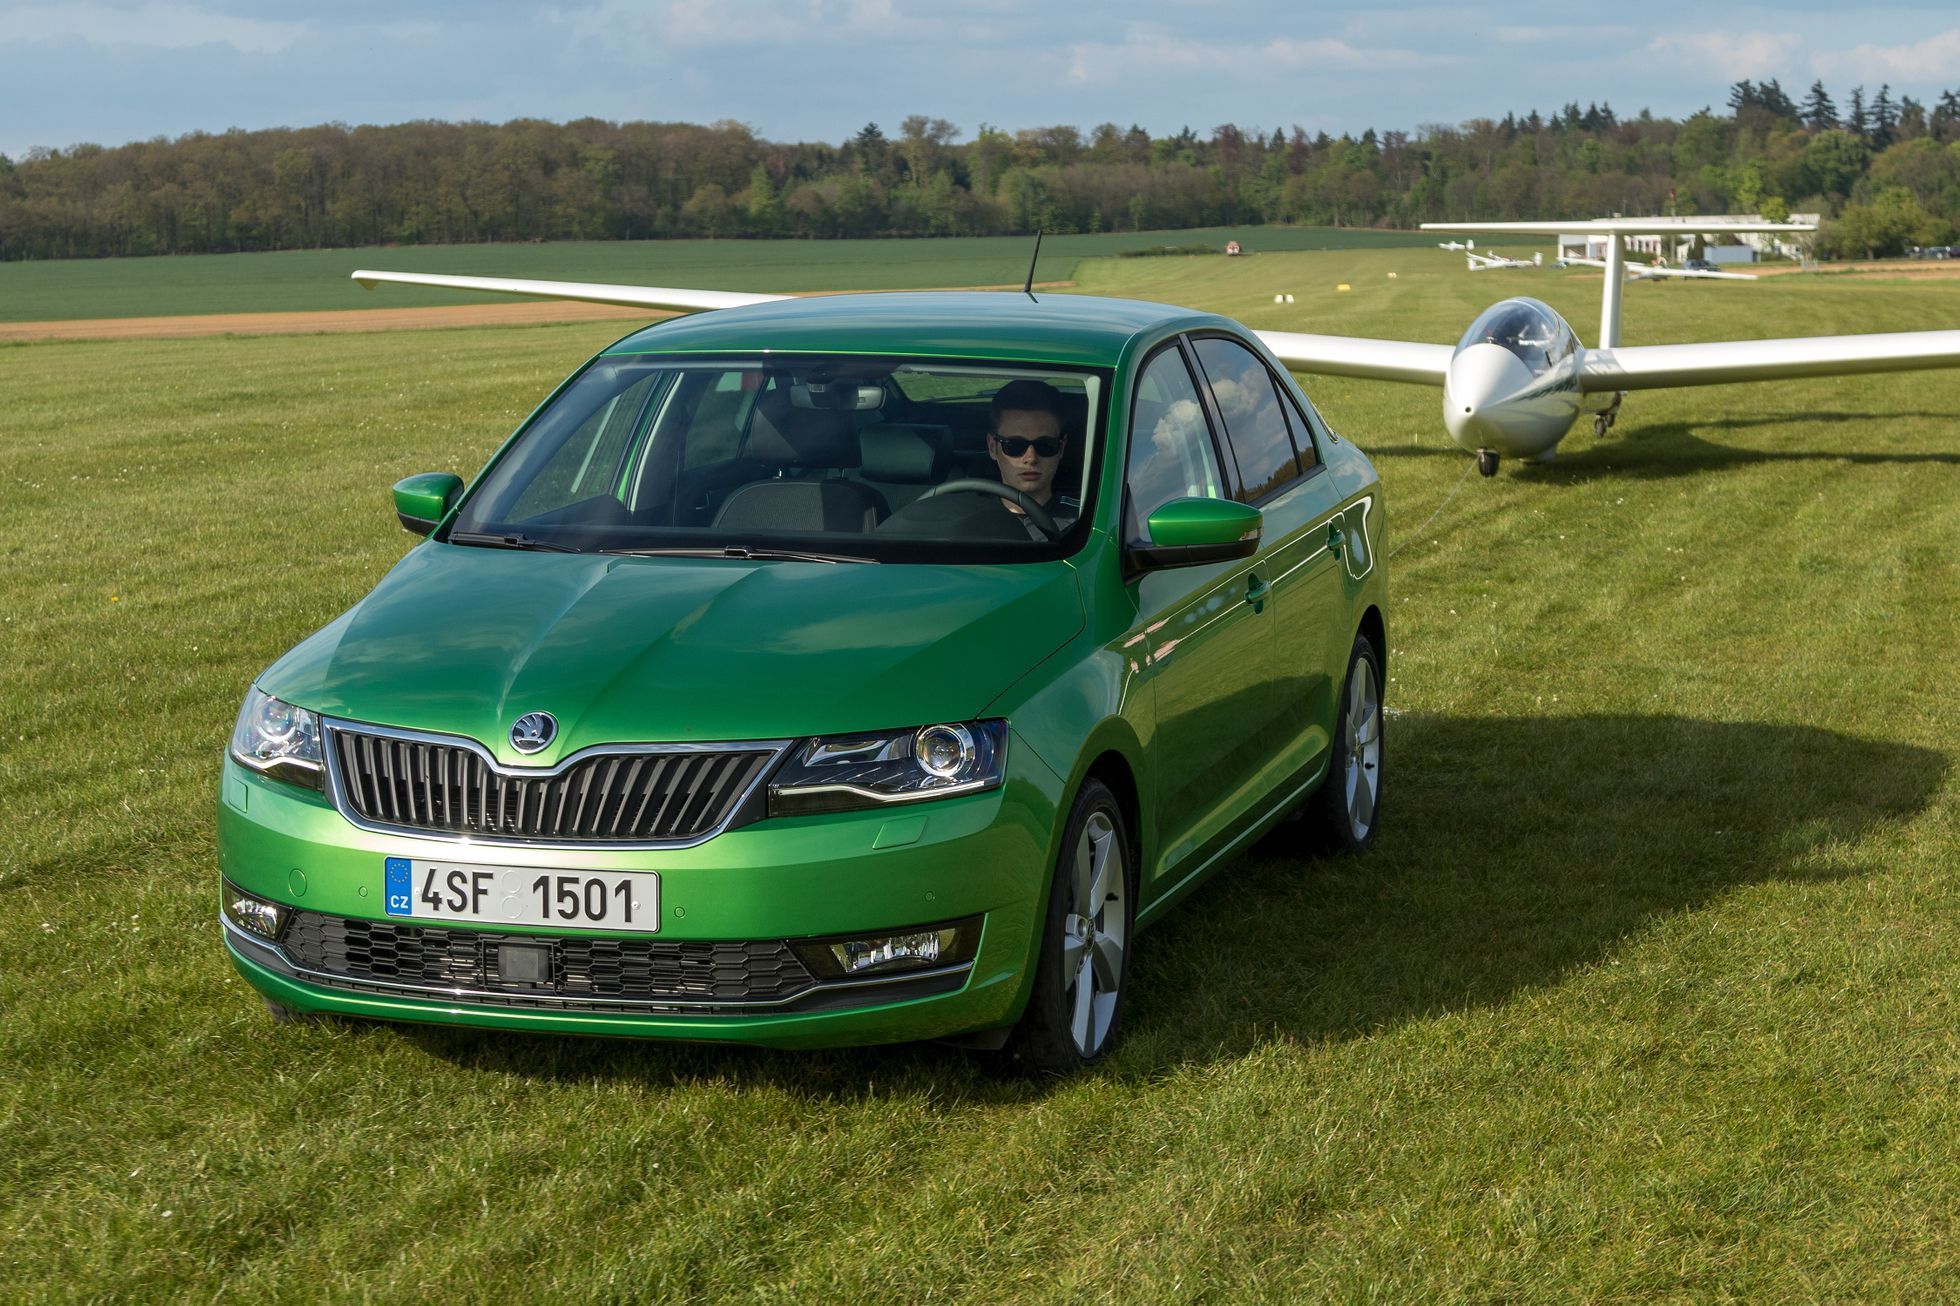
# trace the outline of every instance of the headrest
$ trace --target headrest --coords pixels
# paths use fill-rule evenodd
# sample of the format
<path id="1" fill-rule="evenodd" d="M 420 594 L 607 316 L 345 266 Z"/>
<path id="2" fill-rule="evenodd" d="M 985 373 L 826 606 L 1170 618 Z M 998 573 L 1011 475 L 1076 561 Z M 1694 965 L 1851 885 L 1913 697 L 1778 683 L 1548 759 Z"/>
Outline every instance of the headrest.
<path id="1" fill-rule="evenodd" d="M 844 412 L 793 408 L 774 416 L 759 414 L 752 428 L 747 453 L 759 461 L 788 468 L 846 468 L 859 466 L 861 455 L 856 429 Z"/>
<path id="2" fill-rule="evenodd" d="M 1088 404 L 1086 394 L 1064 391 L 1061 397 L 1064 411 L 1062 415 L 1062 428 L 1064 433 L 1072 437 L 1071 444 L 1079 447 L 1081 437 L 1087 430 Z"/>
<path id="3" fill-rule="evenodd" d="M 950 432 L 943 426 L 919 424 L 879 423 L 860 431 L 863 476 L 867 481 L 914 484 L 936 484 L 944 479 L 951 446 Z"/>

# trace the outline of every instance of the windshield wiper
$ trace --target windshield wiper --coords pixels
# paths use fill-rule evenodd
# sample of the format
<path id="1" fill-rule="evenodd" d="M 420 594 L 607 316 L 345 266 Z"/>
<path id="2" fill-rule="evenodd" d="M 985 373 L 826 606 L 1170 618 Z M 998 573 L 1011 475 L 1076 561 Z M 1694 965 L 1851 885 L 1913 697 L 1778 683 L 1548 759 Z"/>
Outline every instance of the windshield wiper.
<path id="1" fill-rule="evenodd" d="M 447 542 L 514 549 L 577 553 L 582 551 L 576 547 L 555 541 L 536 538 L 516 533 L 503 533 L 452 531 L 447 538 Z"/>
<path id="2" fill-rule="evenodd" d="M 679 546 L 601 550 L 602 552 L 645 557 L 680 557 L 725 558 L 759 561 L 796 561 L 834 564 L 847 563 L 875 563 L 876 559 L 857 555 L 751 547 L 743 545 L 705 547 Z"/>

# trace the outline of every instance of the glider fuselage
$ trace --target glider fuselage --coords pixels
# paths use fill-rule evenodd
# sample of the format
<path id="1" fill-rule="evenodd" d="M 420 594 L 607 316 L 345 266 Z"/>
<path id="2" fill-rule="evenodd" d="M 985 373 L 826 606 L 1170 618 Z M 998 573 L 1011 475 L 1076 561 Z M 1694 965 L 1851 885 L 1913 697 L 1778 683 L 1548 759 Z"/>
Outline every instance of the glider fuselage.
<path id="1" fill-rule="evenodd" d="M 1443 417 L 1452 441 L 1468 452 L 1490 451 L 1507 457 L 1535 457 L 1555 447 L 1588 404 L 1581 388 L 1585 352 L 1572 327 L 1554 310 L 1537 299 L 1521 297 L 1498 302 L 1479 316 L 1458 342 L 1445 376 Z"/>

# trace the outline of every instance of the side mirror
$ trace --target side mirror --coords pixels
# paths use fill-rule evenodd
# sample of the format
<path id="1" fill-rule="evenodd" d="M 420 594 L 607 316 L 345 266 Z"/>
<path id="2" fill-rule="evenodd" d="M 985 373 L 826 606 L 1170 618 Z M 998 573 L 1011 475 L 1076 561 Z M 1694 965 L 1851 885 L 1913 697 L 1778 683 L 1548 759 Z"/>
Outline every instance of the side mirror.
<path id="1" fill-rule="evenodd" d="M 427 536 L 441 522 L 460 495 L 464 485 L 462 478 L 450 473 L 423 473 L 405 478 L 394 485 L 392 491 L 396 514 L 403 528 L 416 535 Z"/>
<path id="2" fill-rule="evenodd" d="M 1215 498 L 1188 497 L 1169 500 L 1150 514 L 1145 525 L 1151 544 L 1129 551 L 1136 566 L 1143 569 L 1173 568 L 1251 557 L 1258 549 L 1262 528 L 1262 513 L 1257 509 L 1237 502 Z"/>

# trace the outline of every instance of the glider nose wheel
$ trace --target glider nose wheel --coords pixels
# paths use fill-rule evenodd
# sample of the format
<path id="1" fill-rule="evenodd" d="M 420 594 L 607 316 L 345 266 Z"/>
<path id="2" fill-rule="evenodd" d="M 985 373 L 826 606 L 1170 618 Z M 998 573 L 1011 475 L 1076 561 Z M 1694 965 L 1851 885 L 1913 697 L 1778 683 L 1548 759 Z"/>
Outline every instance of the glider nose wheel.
<path id="1" fill-rule="evenodd" d="M 1480 475 L 1487 478 L 1492 476 L 1496 473 L 1499 463 L 1499 456 L 1495 451 L 1487 449 L 1479 449 L 1476 454 L 1476 466 Z"/>

